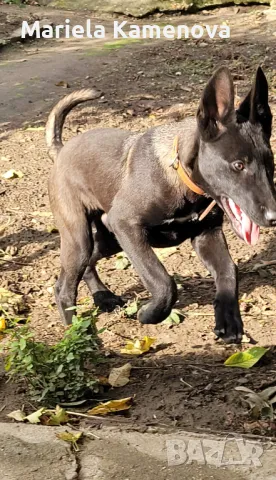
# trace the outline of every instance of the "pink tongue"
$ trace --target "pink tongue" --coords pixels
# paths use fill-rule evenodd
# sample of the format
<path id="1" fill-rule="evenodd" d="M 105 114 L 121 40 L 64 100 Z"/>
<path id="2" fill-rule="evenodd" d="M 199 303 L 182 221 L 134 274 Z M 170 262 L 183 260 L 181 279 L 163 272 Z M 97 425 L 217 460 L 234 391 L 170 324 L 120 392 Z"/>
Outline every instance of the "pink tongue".
<path id="1" fill-rule="evenodd" d="M 242 232 L 245 242 L 250 245 L 254 245 L 258 242 L 259 236 L 259 226 L 252 222 L 247 215 L 243 212 L 242 213 L 242 217 L 241 221 L 242 225 Z"/>

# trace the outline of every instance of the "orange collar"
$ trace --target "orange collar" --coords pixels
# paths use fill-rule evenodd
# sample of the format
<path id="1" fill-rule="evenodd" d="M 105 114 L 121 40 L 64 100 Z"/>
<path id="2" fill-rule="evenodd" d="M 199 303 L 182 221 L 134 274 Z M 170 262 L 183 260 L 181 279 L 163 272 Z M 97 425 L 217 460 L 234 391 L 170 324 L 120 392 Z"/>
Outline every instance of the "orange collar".
<path id="1" fill-rule="evenodd" d="M 173 144 L 172 157 L 172 161 L 171 166 L 176 170 L 184 184 L 191 190 L 195 193 L 200 195 L 204 195 L 205 193 L 199 186 L 195 184 L 189 176 L 179 160 L 179 156 L 178 147 L 179 141 L 178 136 L 175 136 L 174 139 Z"/>
<path id="2" fill-rule="evenodd" d="M 179 176 L 185 185 L 191 190 L 195 193 L 201 195 L 205 195 L 205 193 L 199 186 L 194 183 L 182 165 L 179 158 L 178 144 L 179 142 L 178 136 L 175 136 L 174 139 L 173 144 L 172 157 L 172 161 L 170 165 L 176 170 Z M 214 199 L 205 210 L 201 214 L 198 219 L 199 221 L 203 220 L 208 213 L 209 213 L 216 203 Z"/>

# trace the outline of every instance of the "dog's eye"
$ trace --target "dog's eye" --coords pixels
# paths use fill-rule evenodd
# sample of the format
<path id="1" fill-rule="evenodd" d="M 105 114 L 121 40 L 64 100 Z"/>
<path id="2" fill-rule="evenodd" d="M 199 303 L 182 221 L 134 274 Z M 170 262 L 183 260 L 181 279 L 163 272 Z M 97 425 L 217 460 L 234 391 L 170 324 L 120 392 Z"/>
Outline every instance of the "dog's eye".
<path id="1" fill-rule="evenodd" d="M 244 168 L 245 167 L 243 162 L 241 161 L 237 161 L 233 163 L 233 168 L 237 171 L 242 171 Z"/>

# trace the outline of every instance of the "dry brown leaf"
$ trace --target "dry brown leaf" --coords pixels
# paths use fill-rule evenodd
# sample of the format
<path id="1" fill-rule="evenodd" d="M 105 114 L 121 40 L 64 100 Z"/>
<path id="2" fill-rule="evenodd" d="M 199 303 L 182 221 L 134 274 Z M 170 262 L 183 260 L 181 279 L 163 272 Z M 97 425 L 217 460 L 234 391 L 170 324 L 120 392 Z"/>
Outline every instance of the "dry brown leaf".
<path id="1" fill-rule="evenodd" d="M 65 81 L 60 81 L 58 82 L 54 85 L 59 86 L 60 86 L 64 88 L 68 88 L 70 87 L 68 83 Z"/>
<path id="2" fill-rule="evenodd" d="M 108 381 L 111 386 L 116 387 L 120 387 L 125 386 L 128 382 L 129 384 L 129 379 L 132 366 L 129 362 L 121 367 L 112 369 L 109 375 Z"/>

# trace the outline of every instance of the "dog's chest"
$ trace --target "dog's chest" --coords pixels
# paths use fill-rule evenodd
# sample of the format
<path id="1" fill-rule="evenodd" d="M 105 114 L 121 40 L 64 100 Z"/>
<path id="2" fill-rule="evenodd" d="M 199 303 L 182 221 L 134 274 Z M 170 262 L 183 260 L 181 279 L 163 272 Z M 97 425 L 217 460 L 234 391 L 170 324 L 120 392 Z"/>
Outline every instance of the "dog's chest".
<path id="1" fill-rule="evenodd" d="M 187 203 L 181 208 L 176 209 L 172 217 L 164 221 L 161 225 L 154 226 L 148 228 L 148 238 L 152 246 L 163 248 L 178 245 L 184 241 L 195 237 L 207 230 L 221 226 L 223 219 L 223 211 L 216 205 L 201 222 L 198 219 L 198 215 L 209 205 L 211 200 L 203 197 L 198 201 L 193 204 Z"/>

